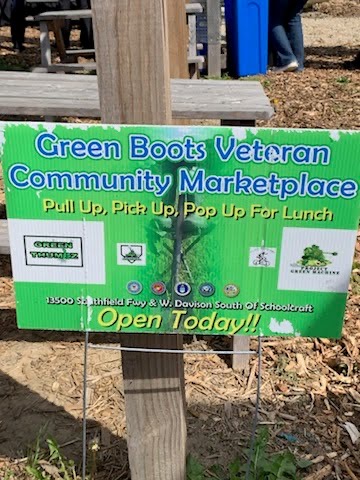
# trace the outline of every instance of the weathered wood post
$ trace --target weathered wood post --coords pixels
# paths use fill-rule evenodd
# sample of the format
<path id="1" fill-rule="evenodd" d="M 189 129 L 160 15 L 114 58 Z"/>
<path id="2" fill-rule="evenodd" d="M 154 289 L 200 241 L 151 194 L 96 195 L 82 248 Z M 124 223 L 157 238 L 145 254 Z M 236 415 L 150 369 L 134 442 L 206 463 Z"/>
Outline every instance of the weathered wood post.
<path id="1" fill-rule="evenodd" d="M 221 5 L 220 0 L 207 0 L 207 21 L 208 43 L 208 75 L 210 76 L 221 77 Z"/>
<path id="2" fill-rule="evenodd" d="M 167 0 L 92 0 L 99 90 L 102 119 L 103 123 L 138 124 L 171 124 L 171 114 L 167 10 Z M 129 352 L 122 354 L 129 457 L 132 480 L 184 480 L 186 473 L 186 434 L 183 365 L 183 355 Z M 122 345 L 135 347 L 164 348 L 182 348 L 182 337 L 175 335 L 130 334 L 121 336 Z"/>
<path id="3" fill-rule="evenodd" d="M 189 78 L 188 70 L 187 57 L 188 29 L 186 23 L 186 15 L 185 0 L 167 0 L 168 23 L 169 41 L 169 51 L 170 73 L 170 78 L 182 78 L 184 79 Z"/>

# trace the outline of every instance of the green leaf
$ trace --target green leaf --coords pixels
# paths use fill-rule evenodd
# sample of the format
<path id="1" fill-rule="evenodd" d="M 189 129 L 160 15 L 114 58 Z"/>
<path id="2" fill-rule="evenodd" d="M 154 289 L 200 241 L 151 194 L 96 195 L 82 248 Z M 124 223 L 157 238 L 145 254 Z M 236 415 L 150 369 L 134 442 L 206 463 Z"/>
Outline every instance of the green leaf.
<path id="1" fill-rule="evenodd" d="M 215 464 L 216 465 L 212 465 L 208 470 L 213 476 L 212 478 L 216 480 L 222 480 L 225 478 L 225 474 L 224 469 L 221 465 Z"/>
<path id="2" fill-rule="evenodd" d="M 30 466 L 26 466 L 26 470 L 29 475 L 30 475 L 32 479 L 39 480 L 49 479 L 49 477 L 47 476 L 43 476 L 43 475 L 37 468 Z"/>
<path id="3" fill-rule="evenodd" d="M 298 459 L 296 463 L 297 467 L 301 469 L 305 469 L 313 465 L 314 464 L 310 461 L 305 459 Z"/>
<path id="4" fill-rule="evenodd" d="M 294 455 L 290 452 L 283 453 L 272 456 L 272 460 L 271 465 L 269 471 L 274 475 L 277 480 L 296 480 L 296 461 Z"/>
<path id="5" fill-rule="evenodd" d="M 239 474 L 240 472 L 240 468 L 241 464 L 240 463 L 240 459 L 236 459 L 229 465 L 229 469 L 230 479 L 228 480 L 235 480 L 239 479 L 238 473 Z"/>
<path id="6" fill-rule="evenodd" d="M 204 468 L 196 458 L 190 455 L 189 454 L 187 461 L 187 480 L 205 480 L 204 473 Z"/>

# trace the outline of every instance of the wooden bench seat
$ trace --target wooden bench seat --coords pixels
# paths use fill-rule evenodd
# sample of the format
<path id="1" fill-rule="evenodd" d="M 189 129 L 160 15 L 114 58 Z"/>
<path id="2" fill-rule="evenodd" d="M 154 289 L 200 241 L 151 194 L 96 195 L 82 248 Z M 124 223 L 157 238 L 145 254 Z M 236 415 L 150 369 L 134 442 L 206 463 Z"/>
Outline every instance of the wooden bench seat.
<path id="1" fill-rule="evenodd" d="M 100 118 L 100 111 L 97 80 L 96 75 L 59 74 L 0 71 L 0 111 L 1 115 L 29 117 L 40 116 L 49 116 L 58 117 L 65 116 L 95 118 Z M 171 81 L 172 103 L 172 109 L 174 118 L 209 119 L 218 119 L 225 123 L 237 121 L 246 121 L 250 125 L 255 124 L 256 120 L 268 120 L 273 114 L 273 109 L 260 83 L 255 81 L 184 80 L 175 79 Z"/>

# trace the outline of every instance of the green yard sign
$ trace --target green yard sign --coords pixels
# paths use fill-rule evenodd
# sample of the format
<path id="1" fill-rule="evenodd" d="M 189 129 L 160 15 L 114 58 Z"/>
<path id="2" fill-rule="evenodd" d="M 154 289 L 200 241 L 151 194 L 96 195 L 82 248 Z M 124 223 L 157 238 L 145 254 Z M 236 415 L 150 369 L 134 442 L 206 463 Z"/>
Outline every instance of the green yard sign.
<path id="1" fill-rule="evenodd" d="M 152 333 L 183 333 L 339 337 L 341 333 L 359 217 L 360 133 L 347 131 L 283 130 L 204 127 L 116 126 L 18 123 L 0 124 L 0 155 L 3 165 L 18 322 L 19 328 Z"/>

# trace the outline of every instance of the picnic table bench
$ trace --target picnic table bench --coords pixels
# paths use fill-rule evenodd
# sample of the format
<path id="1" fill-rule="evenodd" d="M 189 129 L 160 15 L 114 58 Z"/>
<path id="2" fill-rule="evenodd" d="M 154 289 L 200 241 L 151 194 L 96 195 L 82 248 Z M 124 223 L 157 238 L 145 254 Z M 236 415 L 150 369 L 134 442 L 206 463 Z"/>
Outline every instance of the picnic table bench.
<path id="1" fill-rule="evenodd" d="M 2 71 L 0 75 L 0 115 L 31 117 L 35 116 L 100 118 L 100 109 L 97 79 L 96 75 L 57 74 Z M 174 78 L 171 82 L 172 102 L 172 110 L 174 118 L 209 119 L 218 119 L 225 125 L 243 124 L 254 125 L 257 120 L 269 120 L 273 114 L 273 109 L 260 83 L 256 81 L 183 80 L 182 80 Z"/>
<path id="2" fill-rule="evenodd" d="M 83 9 L 81 10 L 65 10 L 44 12 L 34 17 L 35 21 L 39 22 L 40 30 L 41 66 L 49 72 L 71 72 L 84 70 L 88 70 L 92 71 L 96 70 L 96 62 L 85 62 L 81 63 L 73 62 L 80 56 L 95 56 L 95 49 L 66 49 L 62 32 L 62 28 L 66 20 L 71 20 L 92 19 L 92 9 Z M 204 62 L 204 56 L 198 55 L 197 51 L 202 47 L 196 41 L 196 14 L 201 13 L 203 9 L 200 3 L 186 4 L 186 10 L 189 32 L 188 62 L 190 74 L 193 77 L 197 76 L 198 67 Z M 49 32 L 51 29 L 54 33 L 55 39 L 61 62 L 53 64 L 51 58 L 51 46 Z"/>

